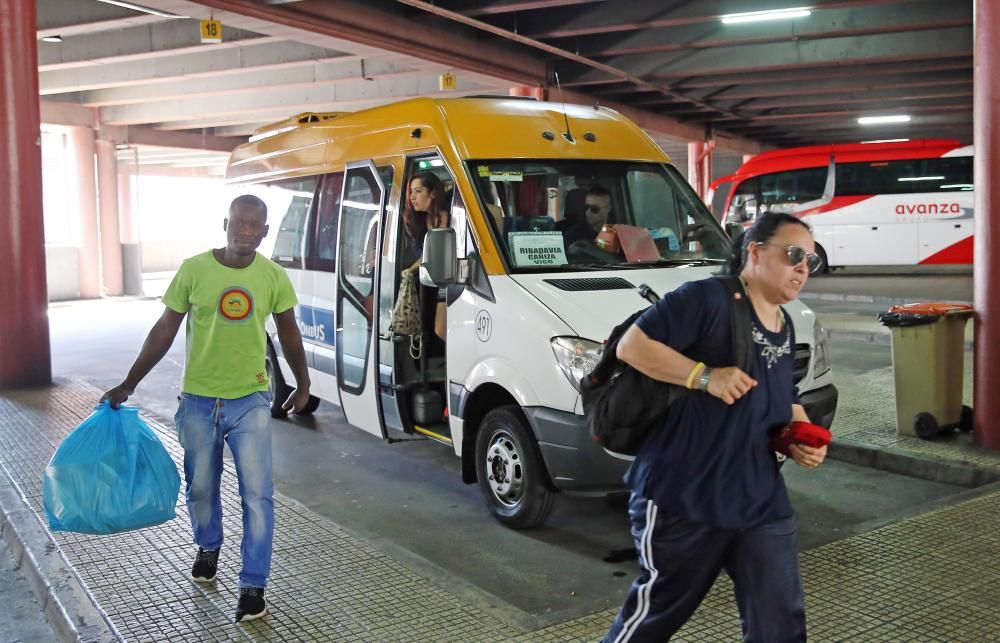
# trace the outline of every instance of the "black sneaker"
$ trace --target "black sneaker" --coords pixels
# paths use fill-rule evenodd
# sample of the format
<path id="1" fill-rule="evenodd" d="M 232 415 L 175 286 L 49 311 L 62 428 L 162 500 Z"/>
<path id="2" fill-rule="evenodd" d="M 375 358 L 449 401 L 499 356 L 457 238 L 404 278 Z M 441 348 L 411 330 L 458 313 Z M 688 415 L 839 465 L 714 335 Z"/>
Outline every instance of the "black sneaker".
<path id="1" fill-rule="evenodd" d="M 191 574 L 194 581 L 203 583 L 212 582 L 216 576 L 219 550 L 206 550 L 200 547 L 199 548 L 196 559 L 192 567 Z"/>
<path id="2" fill-rule="evenodd" d="M 264 597 L 265 589 L 260 587 L 241 587 L 240 594 L 235 617 L 235 622 L 248 621 L 257 619 L 265 615 L 267 611 L 265 598 Z"/>

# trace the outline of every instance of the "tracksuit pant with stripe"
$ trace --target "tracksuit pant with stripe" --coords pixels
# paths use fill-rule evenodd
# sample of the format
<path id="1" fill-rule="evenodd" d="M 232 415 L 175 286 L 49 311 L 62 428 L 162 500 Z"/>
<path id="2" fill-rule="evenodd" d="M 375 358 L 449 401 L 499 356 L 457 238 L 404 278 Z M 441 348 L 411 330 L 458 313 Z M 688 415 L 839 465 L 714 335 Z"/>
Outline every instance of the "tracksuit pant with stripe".
<path id="1" fill-rule="evenodd" d="M 721 571 L 726 571 L 732 580 L 741 618 L 744 642 L 761 643 L 801 642 L 806 640 L 804 597 L 799 573 L 795 522 L 792 516 L 745 529 L 723 529 L 689 521 L 679 516 L 660 512 L 656 503 L 633 492 L 629 504 L 632 535 L 638 551 L 642 572 L 632 585 L 626 600 L 602 643 L 663 643 L 685 624 L 708 592 Z"/>

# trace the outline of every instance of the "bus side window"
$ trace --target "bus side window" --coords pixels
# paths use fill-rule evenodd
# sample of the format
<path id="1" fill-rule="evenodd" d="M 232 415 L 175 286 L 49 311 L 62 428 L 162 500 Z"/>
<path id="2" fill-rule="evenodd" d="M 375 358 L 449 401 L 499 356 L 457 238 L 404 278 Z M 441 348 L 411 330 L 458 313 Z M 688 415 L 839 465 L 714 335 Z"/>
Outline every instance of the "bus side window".
<path id="1" fill-rule="evenodd" d="M 289 199 L 284 215 L 279 225 L 272 254 L 272 260 L 286 268 L 302 269 L 306 226 L 313 203 L 313 198 L 317 182 L 315 178 L 297 179 L 274 184 L 272 188 Z"/>
<path id="2" fill-rule="evenodd" d="M 324 177 L 319 192 L 312 241 L 307 259 L 307 268 L 328 272 L 334 272 L 336 267 L 336 257 L 338 222 L 344 174 L 340 172 L 330 174 Z"/>

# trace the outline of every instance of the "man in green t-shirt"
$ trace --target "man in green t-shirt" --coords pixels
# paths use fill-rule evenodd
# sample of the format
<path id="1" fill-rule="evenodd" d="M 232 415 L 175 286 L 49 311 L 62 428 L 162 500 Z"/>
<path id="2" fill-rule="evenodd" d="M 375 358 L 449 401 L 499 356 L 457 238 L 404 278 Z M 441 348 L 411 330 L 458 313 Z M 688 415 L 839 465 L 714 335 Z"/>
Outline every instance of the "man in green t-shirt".
<path id="1" fill-rule="evenodd" d="M 168 351 L 185 316 L 187 346 L 182 392 L 175 422 L 184 454 L 186 500 L 198 553 L 192 568 L 192 578 L 201 583 L 214 581 L 223 537 L 220 491 L 224 442 L 228 443 L 236 466 L 243 511 L 242 565 L 236 621 L 257 619 L 267 613 L 264 592 L 270 570 L 274 522 L 270 432 L 270 399 L 265 361 L 267 316 L 273 315 L 284 355 L 293 370 L 297 386 L 281 407 L 296 413 L 308 405 L 310 382 L 301 338 L 293 310 L 298 303 L 289 278 L 282 268 L 255 251 L 268 232 L 266 204 L 253 195 L 234 198 L 224 223 L 228 245 L 185 259 L 163 297 L 164 311 L 148 335 L 125 380 L 101 396 L 117 408 Z"/>

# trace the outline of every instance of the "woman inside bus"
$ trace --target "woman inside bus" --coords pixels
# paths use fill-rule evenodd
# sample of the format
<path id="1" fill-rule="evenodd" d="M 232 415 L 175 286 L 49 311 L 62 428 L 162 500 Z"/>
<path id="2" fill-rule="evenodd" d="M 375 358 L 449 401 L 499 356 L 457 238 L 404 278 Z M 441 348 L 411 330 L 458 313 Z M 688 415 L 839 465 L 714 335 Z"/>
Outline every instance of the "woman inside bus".
<path id="1" fill-rule="evenodd" d="M 408 269 L 422 257 L 424 236 L 428 229 L 445 228 L 450 225 L 447 194 L 442 181 L 438 176 L 430 172 L 420 172 L 412 177 L 408 186 L 406 207 L 403 214 L 404 236 L 404 247 L 400 265 Z M 446 307 L 438 288 L 421 285 L 419 296 L 422 324 L 425 330 L 433 328 L 434 332 L 430 337 L 430 342 L 426 347 L 431 355 L 444 354 L 445 324 Z M 425 340 L 429 334 L 424 332 Z"/>

